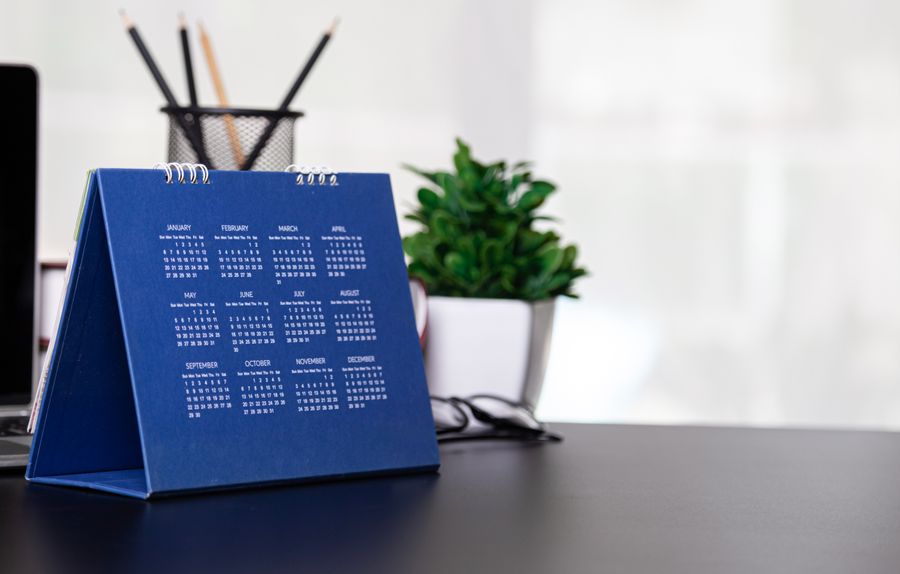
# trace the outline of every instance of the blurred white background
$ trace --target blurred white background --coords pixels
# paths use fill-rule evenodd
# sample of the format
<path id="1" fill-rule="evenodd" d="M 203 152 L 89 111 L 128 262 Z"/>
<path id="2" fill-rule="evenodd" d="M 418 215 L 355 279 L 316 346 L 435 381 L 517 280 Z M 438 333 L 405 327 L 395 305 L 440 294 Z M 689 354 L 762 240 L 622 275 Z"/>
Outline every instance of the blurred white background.
<path id="1" fill-rule="evenodd" d="M 565 239 L 577 242 L 592 276 L 580 284 L 581 300 L 564 304 L 559 311 L 551 364 L 539 415 L 554 420 L 706 423 L 900 428 L 900 47 L 900 4 L 887 0 L 473 0 L 364 2 L 100 1 L 0 0 L 0 60 L 34 63 L 42 75 L 40 254 L 56 260 L 67 253 L 86 169 L 149 166 L 165 155 L 167 129 L 159 94 L 122 29 L 117 10 L 123 6 L 137 23 L 179 97 L 186 100 L 176 27 L 179 10 L 211 31 L 232 102 L 240 106 L 275 106 L 320 34 L 336 14 L 343 18 L 339 31 L 293 107 L 309 112 L 297 127 L 297 162 L 347 170 L 391 171 L 400 209 L 414 197 L 416 179 L 398 168 L 402 161 L 429 168 L 448 165 L 454 136 L 465 137 L 483 159 L 534 159 L 538 173 L 561 184 L 548 210 L 563 219 Z M 213 104 L 213 88 L 194 44 L 202 100 Z"/>

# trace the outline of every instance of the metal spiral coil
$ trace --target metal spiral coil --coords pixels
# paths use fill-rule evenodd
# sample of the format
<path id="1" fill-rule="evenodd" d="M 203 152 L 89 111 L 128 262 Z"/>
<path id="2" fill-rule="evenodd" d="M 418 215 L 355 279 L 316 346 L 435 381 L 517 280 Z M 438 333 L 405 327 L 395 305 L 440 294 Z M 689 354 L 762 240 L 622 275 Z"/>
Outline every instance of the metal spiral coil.
<path id="1" fill-rule="evenodd" d="M 297 173 L 296 180 L 296 185 L 338 186 L 338 181 L 337 173 L 327 167 L 323 166 L 319 167 L 315 166 L 304 166 L 295 164 L 291 164 L 285 168 L 285 172 L 293 173 Z"/>
<path id="2" fill-rule="evenodd" d="M 194 184 L 199 183 L 206 184 L 210 183 L 209 170 L 205 165 L 196 163 L 159 162 L 154 165 L 152 169 L 159 169 L 165 172 L 165 181 L 167 184 L 176 183 L 187 183 Z M 184 176 L 188 175 L 187 182 Z"/>

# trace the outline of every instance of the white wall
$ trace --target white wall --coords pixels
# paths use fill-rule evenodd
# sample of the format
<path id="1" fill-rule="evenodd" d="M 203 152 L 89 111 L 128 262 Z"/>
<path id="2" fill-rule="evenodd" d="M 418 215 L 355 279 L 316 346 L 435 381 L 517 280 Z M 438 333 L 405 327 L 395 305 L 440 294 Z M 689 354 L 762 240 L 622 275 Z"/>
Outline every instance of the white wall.
<path id="1" fill-rule="evenodd" d="M 353 170 L 389 169 L 397 173 L 396 187 L 408 198 L 411 178 L 398 171 L 400 160 L 432 164 L 444 162 L 466 106 L 458 69 L 456 29 L 464 25 L 467 3 L 396 2 L 385 7 L 366 2 L 308 3 L 189 2 L 0 2 L 0 59 L 29 62 L 40 68 L 42 83 L 42 189 L 40 253 L 46 257 L 64 256 L 85 173 L 90 167 L 149 166 L 163 158 L 166 148 L 166 120 L 157 110 L 163 101 L 124 31 L 117 10 L 123 6 L 134 19 L 179 98 L 186 98 L 176 26 L 178 10 L 183 10 L 193 22 L 201 18 L 212 35 L 233 104 L 248 107 L 277 105 L 320 35 L 336 14 L 343 17 L 338 33 L 294 105 L 310 114 L 297 128 L 297 161 L 309 164 L 325 164 Z M 214 93 L 195 37 L 194 53 L 201 99 L 212 105 Z M 420 25 L 431 20 L 444 23 L 436 27 Z"/>
<path id="2" fill-rule="evenodd" d="M 310 114 L 297 127 L 297 162 L 356 170 L 390 170 L 401 209 L 413 195 L 416 180 L 398 169 L 402 161 L 429 167 L 447 164 L 454 135 L 467 137 L 482 156 L 536 159 L 538 171 L 562 184 L 549 209 L 565 221 L 564 236 L 579 243 L 593 275 L 581 284 L 582 300 L 561 308 L 554 355 L 540 413 L 554 419 L 900 427 L 900 165 L 900 37 L 895 32 L 900 6 L 887 0 L 565 0 L 332 2 L 66 2 L 0 0 L 0 60 L 34 62 L 43 74 L 41 255 L 51 258 L 65 255 L 86 169 L 99 166 L 150 166 L 165 154 L 166 120 L 155 110 L 163 103 L 122 29 L 116 9 L 128 9 L 181 97 L 185 98 L 175 26 L 178 10 L 203 20 L 212 33 L 233 103 L 244 106 L 275 105 L 321 32 L 335 14 L 343 18 L 339 31 L 295 105 Z M 196 46 L 202 98 L 211 103 L 213 92 Z"/>
<path id="3" fill-rule="evenodd" d="M 731 0 L 566 2 L 538 3 L 535 38 L 537 95 L 533 154 L 563 185 L 556 209 L 567 218 L 569 234 L 582 242 L 595 277 L 585 284 L 585 305 L 564 310 L 562 324 L 574 326 L 560 336 L 543 412 L 552 417 L 690 422 L 900 427 L 900 193 L 900 39 L 895 32 L 900 6 L 890 1 Z"/>

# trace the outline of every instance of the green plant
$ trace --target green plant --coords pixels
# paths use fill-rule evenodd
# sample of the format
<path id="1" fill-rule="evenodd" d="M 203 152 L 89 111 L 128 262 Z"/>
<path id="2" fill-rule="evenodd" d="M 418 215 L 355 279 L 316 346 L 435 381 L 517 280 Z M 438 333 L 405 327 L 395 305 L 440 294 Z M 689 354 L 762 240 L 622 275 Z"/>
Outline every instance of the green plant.
<path id="1" fill-rule="evenodd" d="M 535 221 L 553 219 L 535 213 L 557 187 L 548 181 L 533 179 L 528 161 L 509 165 L 502 161 L 484 164 L 472 158 L 469 146 L 457 138 L 457 150 L 453 157 L 456 172 L 424 171 L 411 166 L 403 166 L 434 184 L 418 189 L 418 205 L 406 218 L 422 224 L 422 230 L 403 238 L 404 249 L 411 259 L 408 272 L 424 282 L 430 294 L 465 297 L 506 298 L 534 301 L 561 296 L 577 297 L 572 290 L 574 281 L 587 271 L 576 265 L 577 249 L 574 245 L 562 246 L 558 235 L 552 231 L 538 231 L 533 228 Z"/>

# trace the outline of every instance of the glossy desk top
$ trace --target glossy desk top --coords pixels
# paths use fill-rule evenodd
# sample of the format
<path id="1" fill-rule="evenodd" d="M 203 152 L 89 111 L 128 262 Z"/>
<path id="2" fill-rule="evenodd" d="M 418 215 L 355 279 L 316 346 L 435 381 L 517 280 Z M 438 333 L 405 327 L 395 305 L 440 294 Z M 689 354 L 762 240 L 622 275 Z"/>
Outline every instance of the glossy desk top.
<path id="1" fill-rule="evenodd" d="M 442 446 L 442 474 L 370 479 L 173 498 L 149 503 L 82 491 L 27 484 L 15 474 L 0 474 L 0 572 L 423 572 L 650 573 L 900 572 L 900 433 L 764 430 L 682 427 L 554 425 L 567 438 L 563 444 L 466 443 Z"/>

